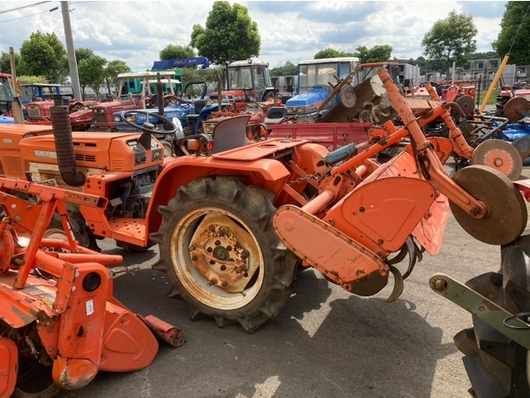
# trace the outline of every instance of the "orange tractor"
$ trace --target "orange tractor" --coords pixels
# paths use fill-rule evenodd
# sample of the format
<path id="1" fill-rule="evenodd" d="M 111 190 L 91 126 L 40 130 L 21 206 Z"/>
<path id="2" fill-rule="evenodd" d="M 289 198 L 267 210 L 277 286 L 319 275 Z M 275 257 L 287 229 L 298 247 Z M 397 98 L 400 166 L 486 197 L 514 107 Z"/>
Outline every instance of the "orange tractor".
<path id="1" fill-rule="evenodd" d="M 79 389 L 88 384 L 100 370 L 115 372 L 127 372 L 141 369 L 151 364 L 158 351 L 158 343 L 153 332 L 174 346 L 183 344 L 183 335 L 181 331 L 152 316 L 143 318 L 133 313 L 113 297 L 113 276 L 129 270 L 120 266 L 122 256 L 100 254 L 77 244 L 70 232 L 67 240 L 47 239 L 43 237 L 54 213 L 61 219 L 65 231 L 71 231 L 65 204 L 82 204 L 89 207 L 105 207 L 106 199 L 91 195 L 18 180 L 0 178 L 0 203 L 4 216 L 0 224 L 0 294 L 3 301 L 0 324 L 0 366 L 1 372 L 0 397 L 9 397 L 16 391 L 16 396 L 52 396 L 61 389 Z M 35 200 L 29 201 L 21 199 L 17 193 L 31 196 Z"/>
<path id="2" fill-rule="evenodd" d="M 383 69 L 378 72 L 394 109 L 404 123 L 400 128 L 389 121 L 372 132 L 370 144 L 360 149 L 353 143 L 332 152 L 320 145 L 297 139 L 272 139 L 249 144 L 246 134 L 247 116 L 228 118 L 218 123 L 213 133 L 185 137 L 173 123 L 161 116 L 163 124 L 142 126 L 143 134 L 71 132 L 67 112 L 60 106 L 52 107 L 53 133 L 28 134 L 24 127 L 0 129 L 4 145 L 0 150 L 0 161 L 5 175 L 38 182 L 52 179 L 70 191 L 106 198 L 106 205 L 97 207 L 75 202 L 68 210 L 75 238 L 90 245 L 102 238 L 115 239 L 121 247 L 144 250 L 158 243 L 161 258 L 152 267 L 166 274 L 171 286 L 168 296 L 189 302 L 193 320 L 201 314 L 213 317 L 219 326 L 236 322 L 250 333 L 280 311 L 291 294 L 296 270 L 305 267 L 315 267 L 328 279 L 353 293 L 364 296 L 375 294 L 388 284 L 390 273 L 394 275 L 394 289 L 388 301 L 396 300 L 403 288 L 403 281 L 412 271 L 422 247 L 432 255 L 438 254 L 450 208 L 464 229 L 481 241 L 494 245 L 510 242 L 519 236 L 526 226 L 526 206 L 521 194 L 504 174 L 485 166 L 469 166 L 449 178 L 443 166 L 462 134 L 450 118 L 447 107 L 440 101 L 428 100 L 414 106 L 416 114 Z M 440 116 L 447 122 L 455 139 L 425 138 L 420 127 Z M 383 166 L 373 160 L 374 154 L 410 136 L 411 144 Z M 175 134 L 174 149 L 180 155 L 166 158 L 159 142 L 150 135 L 161 133 Z M 408 267 L 403 274 L 395 265 L 406 258 L 408 252 Z"/>

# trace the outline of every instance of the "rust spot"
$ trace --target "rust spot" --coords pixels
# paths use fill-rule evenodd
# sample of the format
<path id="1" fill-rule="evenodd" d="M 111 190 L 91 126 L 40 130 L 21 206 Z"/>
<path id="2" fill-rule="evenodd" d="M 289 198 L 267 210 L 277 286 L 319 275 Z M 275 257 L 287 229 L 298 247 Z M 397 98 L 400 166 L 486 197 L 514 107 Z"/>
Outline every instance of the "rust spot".
<path id="1" fill-rule="evenodd" d="M 489 311 L 498 311 L 499 309 L 492 303 L 486 300 L 483 300 L 480 305 L 484 307 L 488 308 Z"/>
<path id="2" fill-rule="evenodd" d="M 75 337 L 79 338 L 84 337 L 85 333 L 85 329 L 82 327 L 84 326 L 80 326 L 79 331 L 78 329 L 77 336 Z"/>
<path id="3" fill-rule="evenodd" d="M 358 277 L 366 274 L 364 270 L 362 269 L 357 269 L 356 272 L 356 274 Z"/>
<path id="4" fill-rule="evenodd" d="M 42 322 L 45 321 L 49 320 L 49 319 L 45 311 L 41 310 L 38 310 L 35 315 L 36 319 Z"/>

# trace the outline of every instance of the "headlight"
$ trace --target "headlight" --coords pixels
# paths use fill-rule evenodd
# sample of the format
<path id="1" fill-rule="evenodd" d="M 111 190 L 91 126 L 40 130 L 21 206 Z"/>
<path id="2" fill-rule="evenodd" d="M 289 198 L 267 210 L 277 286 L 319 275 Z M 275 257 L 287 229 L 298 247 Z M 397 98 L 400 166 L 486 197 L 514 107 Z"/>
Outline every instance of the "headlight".
<path id="1" fill-rule="evenodd" d="M 203 132 L 206 134 L 213 134 L 214 128 L 215 130 L 216 123 L 211 123 L 203 122 Z"/>
<path id="2" fill-rule="evenodd" d="M 294 109 L 293 113 L 300 114 L 306 114 L 311 112 L 314 111 L 314 105 L 305 105 L 303 106 L 293 107 Z"/>

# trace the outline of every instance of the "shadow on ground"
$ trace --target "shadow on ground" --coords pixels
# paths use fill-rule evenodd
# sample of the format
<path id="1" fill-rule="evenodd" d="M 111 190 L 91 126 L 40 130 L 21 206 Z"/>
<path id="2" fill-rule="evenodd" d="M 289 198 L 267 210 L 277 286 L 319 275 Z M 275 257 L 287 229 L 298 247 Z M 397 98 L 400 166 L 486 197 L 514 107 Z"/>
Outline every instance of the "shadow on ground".
<path id="1" fill-rule="evenodd" d="M 237 324 L 220 330 L 210 318 L 191 323 L 185 302 L 166 298 L 169 285 L 161 273 L 143 269 L 135 275 L 125 275 L 117 279 L 115 285 L 116 297 L 134 311 L 143 315 L 153 314 L 185 330 L 187 343 L 176 349 L 162 344 L 158 355 L 151 367 L 134 373 L 120 374 L 101 372 L 91 384 L 82 390 L 60 393 L 60 398 L 89 397 L 154 397 L 233 398 L 364 397 L 430 397 L 437 360 L 455 352 L 454 344 L 441 345 L 442 329 L 430 326 L 416 311 L 413 303 L 403 300 L 387 305 L 377 298 L 363 298 L 346 294 L 310 270 L 300 274 L 297 290 L 280 314 L 249 336 Z"/>

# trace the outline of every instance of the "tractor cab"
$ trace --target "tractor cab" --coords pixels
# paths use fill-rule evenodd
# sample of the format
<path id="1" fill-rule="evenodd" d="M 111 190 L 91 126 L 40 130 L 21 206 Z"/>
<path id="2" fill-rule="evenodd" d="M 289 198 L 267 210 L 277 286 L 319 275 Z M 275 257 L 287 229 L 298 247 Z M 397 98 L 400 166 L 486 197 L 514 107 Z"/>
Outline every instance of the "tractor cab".
<path id="1" fill-rule="evenodd" d="M 53 95 L 62 95 L 61 86 L 57 84 L 31 83 L 33 84 L 21 84 L 21 102 L 24 107 L 24 118 L 31 122 L 37 122 L 50 120 L 50 107 L 54 105 L 54 102 L 52 98 Z M 68 105 L 70 103 L 71 97 L 63 97 L 64 105 Z"/>
<path id="2" fill-rule="evenodd" d="M 320 105 L 330 97 L 333 89 L 331 83 L 336 82 L 336 77 L 342 80 L 351 74 L 359 63 L 359 59 L 355 57 L 341 57 L 337 58 L 314 59 L 298 63 L 298 83 L 296 95 L 286 101 L 287 112 L 289 116 L 299 118 L 315 115 Z M 337 92 L 320 112 L 324 114 L 339 102 L 341 97 Z M 356 80 L 351 82 L 356 85 Z"/>
<path id="3" fill-rule="evenodd" d="M 117 94 L 118 99 L 110 102 L 103 102 L 93 107 L 94 117 L 94 126 L 98 129 L 115 131 L 116 129 L 114 114 L 125 110 L 140 109 L 146 109 L 155 105 L 154 96 L 159 94 L 156 90 L 156 85 L 149 82 L 159 78 L 166 81 L 163 85 L 163 92 L 170 96 L 175 96 L 177 95 L 175 73 L 174 71 L 162 71 L 158 72 L 146 71 L 148 72 L 128 73 L 118 74 L 117 79 L 118 83 Z"/>
<path id="4" fill-rule="evenodd" d="M 0 114 L 3 114 L 11 110 L 12 106 L 13 96 L 13 91 L 10 80 L 11 80 L 11 74 L 0 73 Z"/>
<path id="5" fill-rule="evenodd" d="M 270 75 L 269 66 L 268 62 L 261 60 L 248 59 L 243 61 L 235 61 L 227 65 L 223 73 L 223 85 L 222 97 L 233 97 L 238 111 L 244 110 L 248 102 L 263 102 L 273 98 L 274 94 L 274 89 Z M 217 92 L 212 92 L 210 97 L 215 100 L 219 97 Z"/>

